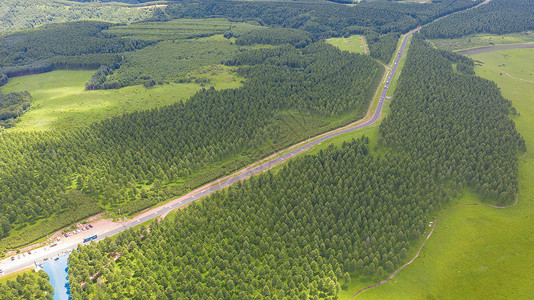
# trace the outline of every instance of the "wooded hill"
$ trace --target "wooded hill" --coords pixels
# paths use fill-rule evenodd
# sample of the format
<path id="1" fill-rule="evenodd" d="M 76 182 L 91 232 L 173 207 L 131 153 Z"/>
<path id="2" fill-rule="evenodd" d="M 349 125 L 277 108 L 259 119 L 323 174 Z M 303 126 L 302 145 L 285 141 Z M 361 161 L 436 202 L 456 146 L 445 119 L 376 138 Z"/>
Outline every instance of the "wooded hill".
<path id="1" fill-rule="evenodd" d="M 62 215 L 76 212 L 82 201 L 92 205 L 92 210 L 106 208 L 121 208 L 122 213 L 133 213 L 155 204 L 160 200 L 184 193 L 193 173 L 231 162 L 242 155 L 250 154 L 249 159 L 253 160 L 314 134 L 359 118 L 363 117 L 384 71 L 383 67 L 367 56 L 343 52 L 323 42 L 318 42 L 301 49 L 292 46 L 243 52 L 233 63 L 240 64 L 239 74 L 248 78 L 242 88 L 218 91 L 210 89 L 198 93 L 186 102 L 153 110 L 129 114 L 107 120 L 87 128 L 71 132 L 29 133 L 7 133 L 0 135 L 0 153 L 11 153 L 0 158 L 0 238 L 9 235 L 11 228 L 46 217 L 53 217 L 57 222 L 41 229 L 25 233 L 25 240 L 31 236 L 36 239 L 73 221 Z M 191 183 L 193 187 L 213 179 L 222 173 L 206 173 L 201 182 Z M 14 247 L 19 239 L 2 241 L 2 247 Z M 306 126 L 296 133 L 292 124 L 295 120 Z M 335 124 L 331 118 L 344 121 Z"/>
<path id="2" fill-rule="evenodd" d="M 336 299 L 340 290 L 352 280 L 370 279 L 378 281 L 388 275 L 407 260 L 407 252 L 424 232 L 430 213 L 440 208 L 460 189 L 469 186 L 482 193 L 487 202 L 510 203 L 518 192 L 517 177 L 518 151 L 525 151 L 525 145 L 508 116 L 512 109 L 510 102 L 503 98 L 495 84 L 473 75 L 473 62 L 468 58 L 435 49 L 419 37 L 414 37 L 395 95 L 391 113 L 379 127 L 384 155 L 371 155 L 365 138 L 292 160 L 275 175 L 269 173 L 255 177 L 196 203 L 159 222 L 120 233 L 116 239 L 81 247 L 71 255 L 69 277 L 73 299 L 94 298 L 129 298 L 154 296 L 160 299 L 194 298 L 205 299 Z M 454 70 L 453 63 L 461 67 Z"/>

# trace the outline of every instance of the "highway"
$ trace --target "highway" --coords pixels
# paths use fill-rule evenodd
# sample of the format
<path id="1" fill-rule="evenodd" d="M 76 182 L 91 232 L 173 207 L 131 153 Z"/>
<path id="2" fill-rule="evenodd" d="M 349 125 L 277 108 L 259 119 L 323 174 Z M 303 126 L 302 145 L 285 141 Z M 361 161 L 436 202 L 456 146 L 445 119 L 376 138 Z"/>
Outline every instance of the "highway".
<path id="1" fill-rule="evenodd" d="M 112 229 L 104 233 L 100 233 L 95 241 L 101 240 L 142 223 L 166 214 L 171 211 L 186 205 L 212 193 L 223 189 L 239 181 L 245 180 L 249 177 L 263 172 L 279 164 L 296 156 L 318 144 L 337 136 L 363 128 L 372 125 L 379 119 L 388 90 L 394 76 L 403 53 L 408 39 L 412 34 L 420 29 L 420 26 L 405 35 L 400 50 L 397 55 L 392 68 L 381 93 L 377 107 L 371 119 L 364 123 L 328 134 L 301 146 L 281 156 L 257 166 L 247 171 L 212 185 L 191 196 L 183 197 L 164 205 L 160 208 L 153 209 L 149 214 L 145 214 L 123 225 L 116 226 Z M 0 269 L 2 269 L 5 275 L 23 269 L 34 266 L 38 262 L 48 258 L 53 258 L 77 248 L 77 244 L 83 244 L 83 236 L 77 237 L 78 243 L 59 244 L 53 248 L 45 247 L 34 250 L 31 255 L 27 255 L 11 262 L 10 257 L 0 261 Z M 92 234 L 87 232 L 88 235 Z"/>

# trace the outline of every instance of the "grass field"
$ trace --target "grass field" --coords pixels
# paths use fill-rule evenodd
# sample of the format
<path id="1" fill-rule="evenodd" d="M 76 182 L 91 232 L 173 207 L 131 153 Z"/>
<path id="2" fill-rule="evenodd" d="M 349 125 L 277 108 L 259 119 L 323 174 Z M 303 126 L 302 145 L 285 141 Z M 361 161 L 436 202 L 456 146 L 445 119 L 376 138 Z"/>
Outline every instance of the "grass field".
<path id="1" fill-rule="evenodd" d="M 142 86 L 134 86 L 113 90 L 84 91 L 85 83 L 95 71 L 55 71 L 47 73 L 14 78 L 10 79 L 8 84 L 0 89 L 3 93 L 28 90 L 33 97 L 31 109 L 21 117 L 19 123 L 9 131 L 20 131 L 51 130 L 56 129 L 63 130 L 86 126 L 92 123 L 120 114 L 141 110 L 146 110 L 185 100 L 201 89 L 201 85 L 194 83 L 171 83 L 163 85 L 158 85 L 148 89 Z M 228 67 L 218 66 L 212 66 L 190 73 L 196 77 L 203 77 L 209 80 L 208 86 L 213 86 L 218 89 L 239 87 L 244 78 L 238 77 Z"/>
<path id="2" fill-rule="evenodd" d="M 534 298 L 534 277 L 531 273 L 534 268 L 534 224 L 532 220 L 534 213 L 534 154 L 530 153 L 520 161 L 520 186 L 519 203 L 516 207 L 505 209 L 498 209 L 482 206 L 463 207 L 453 212 L 441 221 L 417 260 L 402 271 L 390 282 L 363 292 L 355 299 L 530 299 Z M 525 139 L 529 150 L 534 146 L 534 108 L 532 104 L 534 97 L 534 84 L 502 75 L 494 68 L 505 63 L 510 72 L 520 74 L 521 69 L 512 66 L 520 66 L 534 71 L 534 61 L 524 60 L 525 56 L 534 57 L 534 49 L 499 51 L 476 55 L 472 58 L 485 62 L 483 66 L 476 67 L 476 71 L 478 75 L 496 82 L 502 90 L 503 95 L 511 100 L 521 115 L 514 118 L 518 129 Z M 449 207 L 464 203 L 473 203 L 484 201 L 477 195 L 466 189 Z M 351 292 L 343 292 L 341 299 L 348 299 L 353 293 L 367 284 L 360 283 L 352 287 Z"/>
<path id="3" fill-rule="evenodd" d="M 534 43 L 534 32 L 530 31 L 527 32 L 503 35 L 480 34 L 456 39 L 437 39 L 431 40 L 435 47 L 447 50 L 461 50 L 482 47 L 497 45 L 511 44 Z"/>
<path id="4" fill-rule="evenodd" d="M 338 48 L 343 51 L 348 51 L 352 53 L 364 53 L 364 45 L 361 38 L 363 36 L 357 35 L 353 35 L 348 38 L 341 37 L 339 38 L 330 38 L 326 40 L 327 42 L 328 43 Z"/>

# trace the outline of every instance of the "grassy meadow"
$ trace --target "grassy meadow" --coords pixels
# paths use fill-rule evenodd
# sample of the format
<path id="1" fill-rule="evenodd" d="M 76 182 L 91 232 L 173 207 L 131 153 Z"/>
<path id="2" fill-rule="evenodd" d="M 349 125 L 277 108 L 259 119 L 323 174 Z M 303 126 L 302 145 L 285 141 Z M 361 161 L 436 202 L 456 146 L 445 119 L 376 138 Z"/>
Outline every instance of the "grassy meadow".
<path id="1" fill-rule="evenodd" d="M 105 90 L 85 91 L 85 83 L 95 71 L 54 71 L 48 73 L 19 77 L 10 79 L 8 84 L 0 89 L 4 93 L 19 91 L 28 91 L 33 96 L 32 105 L 29 111 L 19 118 L 19 122 L 8 131 L 64 130 L 87 126 L 92 123 L 117 115 L 140 110 L 147 110 L 185 100 L 201 89 L 201 85 L 194 82 L 188 83 L 173 83 L 158 85 L 148 89 L 140 85 L 113 90 Z M 218 66 L 209 66 L 190 74 L 196 78 L 206 78 L 209 86 L 213 86 L 218 89 L 239 87 L 243 78 L 237 77 L 230 67 Z"/>
<path id="2" fill-rule="evenodd" d="M 347 38 L 343 37 L 337 38 L 330 38 L 326 40 L 327 42 L 328 43 L 338 48 L 343 51 L 347 51 L 353 53 L 364 53 L 364 45 L 362 42 L 361 35 L 353 35 Z"/>
<path id="3" fill-rule="evenodd" d="M 534 43 L 534 32 L 530 31 L 525 32 L 503 35 L 484 34 L 480 34 L 454 39 L 435 39 L 430 41 L 438 48 L 453 51 L 458 50 L 462 50 L 481 47 L 485 47 L 489 46 L 511 44 Z"/>
<path id="4" fill-rule="evenodd" d="M 530 152 L 519 162 L 520 174 L 520 186 L 519 203 L 515 208 L 499 209 L 483 206 L 472 206 L 462 207 L 448 215 L 440 222 L 417 260 L 403 270 L 390 282 L 363 292 L 355 299 L 532 299 L 534 295 L 534 277 L 530 274 L 534 267 L 534 224 L 532 220 L 534 213 L 534 154 Z M 498 84 L 504 96 L 512 101 L 520 115 L 513 118 L 519 131 L 525 139 L 529 150 L 534 146 L 534 108 L 532 104 L 534 97 L 534 83 L 509 78 L 494 68 L 504 64 L 508 72 L 521 75 L 521 68 L 534 70 L 534 61 L 524 59 L 529 56 L 534 57 L 534 49 L 520 49 L 499 51 L 475 55 L 471 58 L 484 62 L 483 66 L 476 66 L 477 74 Z M 442 213 L 459 204 L 485 202 L 478 195 L 465 189 Z M 351 287 L 350 292 L 343 292 L 341 299 L 348 299 L 360 288 L 366 286 L 364 282 Z M 414 253 L 416 246 L 409 251 Z"/>

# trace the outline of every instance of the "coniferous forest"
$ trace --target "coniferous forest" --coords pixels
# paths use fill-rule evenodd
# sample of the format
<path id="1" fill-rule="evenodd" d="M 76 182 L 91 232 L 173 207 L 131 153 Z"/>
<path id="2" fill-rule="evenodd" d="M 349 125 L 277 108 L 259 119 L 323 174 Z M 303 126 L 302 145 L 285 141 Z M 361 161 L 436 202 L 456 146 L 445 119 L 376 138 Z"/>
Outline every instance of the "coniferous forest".
<path id="1" fill-rule="evenodd" d="M 187 180 L 192 173 L 237 156 L 244 152 L 263 150 L 269 153 L 293 142 L 320 128 L 316 126 L 289 138 L 285 133 L 284 124 L 276 121 L 281 111 L 296 110 L 321 118 L 345 116 L 347 111 L 355 112 L 354 118 L 362 118 L 383 71 L 380 65 L 366 56 L 342 52 L 322 41 L 299 50 L 291 46 L 242 52 L 232 64 L 242 65 L 238 73 L 248 78 L 243 88 L 218 91 L 208 89 L 197 94 L 186 102 L 150 111 L 129 114 L 104 121 L 89 128 L 63 133 L 7 133 L 0 136 L 0 149 L 12 154 L 0 157 L 0 225 L 0 237 L 6 237 L 13 226 L 62 212 L 67 212 L 78 206 L 79 191 L 95 204 L 93 211 L 98 207 L 117 207 L 126 213 L 133 213 L 155 204 L 160 198 L 184 193 L 174 184 Z M 41 230 L 30 234 L 42 235 Z M 152 189 L 139 187 L 148 184 Z"/>
<path id="2" fill-rule="evenodd" d="M 22 115 L 29 108 L 31 104 L 31 95 L 28 93 L 16 93 L 2 94 L 0 91 L 0 127 L 7 128 L 14 126 L 15 119 Z"/>
<path id="3" fill-rule="evenodd" d="M 476 9 L 459 13 L 430 24 L 421 31 L 426 38 L 456 38 L 472 34 L 482 33 L 495 34 L 502 34 L 525 31 L 534 29 L 534 7 L 531 0 L 493 0 Z"/>
<path id="4" fill-rule="evenodd" d="M 218 193 L 158 223 L 119 234 L 116 240 L 109 240 L 81 248 L 71 256 L 70 280 L 74 298 L 131 298 L 155 295 L 161 299 L 191 298 L 210 299 L 276 299 L 336 298 L 341 288 L 354 279 L 382 279 L 402 264 L 408 251 L 426 228 L 428 215 L 448 202 L 449 198 L 465 186 L 472 186 L 497 203 L 511 203 L 518 190 L 517 154 L 526 148 L 508 116 L 512 108 L 509 101 L 504 99 L 494 84 L 472 74 L 473 61 L 464 57 L 435 49 L 419 37 L 414 37 L 396 93 L 391 115 L 380 125 L 381 145 L 387 149 L 385 156 L 370 154 L 366 138 L 346 143 L 340 148 L 330 147 L 316 155 L 309 155 L 289 163 L 277 174 L 267 173 Z M 464 64 L 465 74 L 454 72 L 452 63 Z M 97 277 L 104 284 L 96 285 Z"/>
<path id="5" fill-rule="evenodd" d="M 127 20 L 129 24 L 69 19 L 74 22 L 45 24 L 56 20 L 57 16 L 28 23 L 28 29 L 0 34 L 0 87 L 17 77 L 59 70 L 87 70 L 77 93 L 131 92 L 151 96 L 154 89 L 163 88 L 178 100 L 152 106 L 152 110 L 116 113 L 108 118 L 78 129 L 18 132 L 14 129 L 45 102 L 36 102 L 29 92 L 0 92 L 0 255 L 46 238 L 50 234 L 106 211 L 104 218 L 130 217 L 309 138 L 364 118 L 377 89 L 396 84 L 391 102 L 386 103 L 372 135 L 320 147 L 315 153 L 296 157 L 270 171 L 235 184 L 154 221 L 144 223 L 98 242 L 84 243 L 70 254 L 68 274 L 72 299 L 336 299 L 356 281 L 362 284 L 380 282 L 412 258 L 430 228 L 429 223 L 466 192 L 474 192 L 485 203 L 510 206 L 519 194 L 519 156 L 528 150 L 512 119 L 518 113 L 494 82 L 476 76 L 474 59 L 436 48 L 424 39 L 458 37 L 478 33 L 502 34 L 533 29 L 533 6 L 530 0 L 441 0 L 423 4 L 403 1 L 269 1 L 185 0 L 148 3 L 144 0 L 103 1 L 107 11 L 141 9 L 154 12 L 147 18 L 104 15 L 102 19 Z M 54 291 L 47 274 L 41 271 L 0 282 L 0 299 L 51 299 Z M 385 80 L 385 71 L 390 73 L 400 36 L 421 25 L 421 32 L 413 34 L 394 83 Z M 343 51 L 325 42 L 325 38 L 354 36 L 342 42 L 370 50 L 368 55 Z M 84 0 L 60 2 L 74 11 L 89 2 L 93 9 L 100 4 Z M 182 102 L 178 95 L 186 83 L 193 90 Z M 232 80 L 225 90 L 209 80 Z"/>

